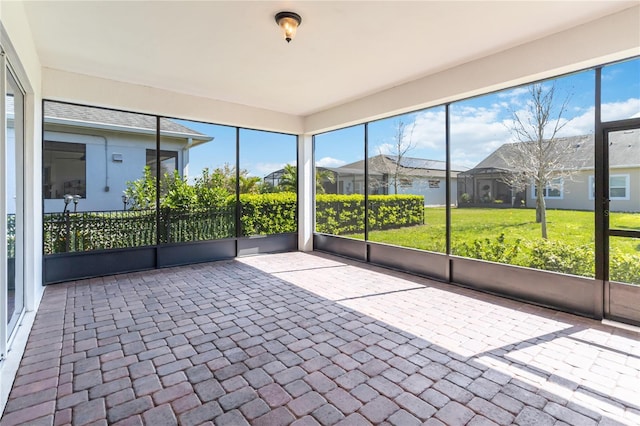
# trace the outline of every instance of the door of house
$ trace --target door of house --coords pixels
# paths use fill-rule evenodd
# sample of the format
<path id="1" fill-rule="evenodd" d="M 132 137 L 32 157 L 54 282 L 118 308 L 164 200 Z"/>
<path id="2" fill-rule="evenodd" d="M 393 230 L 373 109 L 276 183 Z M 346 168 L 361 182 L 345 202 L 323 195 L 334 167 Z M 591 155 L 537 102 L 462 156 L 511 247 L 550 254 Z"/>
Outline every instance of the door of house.
<path id="1" fill-rule="evenodd" d="M 603 256 L 604 294 L 604 315 L 609 319 L 640 325 L 640 143 L 640 120 L 633 120 L 624 125 L 613 125 L 604 129 L 604 150 L 603 173 L 599 176 L 603 189 L 599 193 L 602 197 L 604 232 Z M 590 187 L 595 191 L 595 184 Z"/>
<path id="2" fill-rule="evenodd" d="M 0 361 L 6 355 L 9 342 L 17 329 L 20 317 L 24 313 L 23 252 L 23 186 L 24 94 L 3 52 L 0 56 L 0 88 L 4 93 L 0 107 L 0 120 L 3 124 L 0 130 L 0 197 L 0 286 Z"/>

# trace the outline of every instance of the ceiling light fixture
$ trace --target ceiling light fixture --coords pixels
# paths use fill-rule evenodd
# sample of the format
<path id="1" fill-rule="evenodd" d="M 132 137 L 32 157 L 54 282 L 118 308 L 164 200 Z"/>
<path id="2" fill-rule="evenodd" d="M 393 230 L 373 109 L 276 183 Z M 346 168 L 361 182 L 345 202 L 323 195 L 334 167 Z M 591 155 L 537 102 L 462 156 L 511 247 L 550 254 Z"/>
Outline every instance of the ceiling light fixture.
<path id="1" fill-rule="evenodd" d="M 291 12 L 284 11 L 276 14 L 275 19 L 276 23 L 281 27 L 284 33 L 285 40 L 289 43 L 295 36 L 297 28 L 302 23 L 302 18 L 298 14 Z"/>

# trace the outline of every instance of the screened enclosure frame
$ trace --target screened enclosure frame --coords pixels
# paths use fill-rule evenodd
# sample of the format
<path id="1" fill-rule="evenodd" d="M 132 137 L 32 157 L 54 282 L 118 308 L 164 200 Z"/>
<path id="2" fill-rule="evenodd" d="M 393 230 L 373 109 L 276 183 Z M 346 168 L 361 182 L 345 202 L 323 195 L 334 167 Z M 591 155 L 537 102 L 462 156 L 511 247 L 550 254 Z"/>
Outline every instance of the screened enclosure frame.
<path id="1" fill-rule="evenodd" d="M 291 134 L 195 121 L 97 106 L 43 99 L 42 104 L 42 154 L 44 158 L 46 102 L 83 107 L 94 108 L 102 110 L 142 115 L 155 118 L 155 171 L 154 227 L 153 243 L 140 246 L 47 254 L 42 245 L 43 257 L 43 284 L 52 284 L 72 280 L 130 272 L 227 259 L 255 254 L 294 251 L 298 249 L 298 231 L 292 232 L 243 236 L 242 231 L 240 192 L 241 130 L 253 130 L 273 134 L 295 137 L 296 168 L 298 159 L 298 136 Z M 179 242 L 162 242 L 161 230 L 162 226 L 161 191 L 162 168 L 159 167 L 162 153 L 162 142 L 163 132 L 160 124 L 162 119 L 186 121 L 235 129 L 235 189 L 233 214 L 234 234 L 226 238 Z M 45 216 L 45 201 L 42 197 L 42 211 Z M 296 218 L 299 210 L 299 199 L 297 201 Z"/>
<path id="2" fill-rule="evenodd" d="M 608 319 L 640 325 L 640 285 L 634 286 L 620 297 L 630 298 L 632 302 L 624 303 L 626 309 L 623 314 L 614 314 L 611 307 L 624 301 L 616 300 L 610 289 L 624 284 L 610 282 L 608 277 L 609 235 L 629 236 L 623 231 L 609 232 L 603 201 L 609 193 L 608 167 L 605 142 L 605 132 L 609 130 L 640 128 L 640 117 L 610 122 L 602 122 L 602 69 L 609 65 L 640 59 L 636 57 L 565 74 L 572 75 L 587 71 L 594 71 L 595 77 L 594 149 L 595 157 L 594 244 L 595 277 L 591 278 L 463 257 L 452 254 L 451 144 L 451 115 L 450 108 L 453 103 L 563 77 L 561 75 L 467 98 L 432 106 L 445 108 L 446 206 L 445 254 L 371 241 L 369 237 L 370 229 L 368 195 L 370 189 L 368 168 L 369 160 L 369 124 L 381 120 L 376 120 L 349 126 L 364 126 L 363 150 L 365 159 L 364 186 L 365 190 L 364 231 L 364 240 L 337 235 L 317 232 L 314 224 L 314 249 L 410 273 L 461 286 L 597 319 Z M 316 137 L 329 132 L 315 134 L 313 138 L 314 166 L 317 143 Z"/>

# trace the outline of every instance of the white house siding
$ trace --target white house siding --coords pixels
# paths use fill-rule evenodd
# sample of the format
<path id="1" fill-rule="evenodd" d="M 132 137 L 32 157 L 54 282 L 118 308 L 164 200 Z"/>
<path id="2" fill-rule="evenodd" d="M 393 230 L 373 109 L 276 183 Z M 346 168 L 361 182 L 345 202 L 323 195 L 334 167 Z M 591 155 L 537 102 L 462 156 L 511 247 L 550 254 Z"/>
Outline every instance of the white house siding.
<path id="1" fill-rule="evenodd" d="M 411 186 L 404 186 L 398 185 L 398 194 L 424 196 L 425 200 L 425 206 L 442 206 L 446 205 L 446 180 L 442 177 L 421 177 L 417 178 L 411 178 L 412 183 Z M 338 193 L 343 194 L 363 194 L 364 186 L 364 181 L 362 175 L 343 175 L 338 177 Z M 451 199 L 452 203 L 456 203 L 457 186 L 457 180 L 452 177 L 451 186 Z M 429 188 L 429 180 L 440 180 L 439 188 Z M 386 185 L 388 194 L 394 194 L 394 186 L 392 181 Z M 376 190 L 372 190 L 371 195 L 383 194 L 381 193 Z"/>
<path id="2" fill-rule="evenodd" d="M 424 197 L 424 202 L 425 206 L 442 206 L 446 205 L 446 180 L 441 177 L 427 177 L 423 178 L 412 178 L 412 183 L 410 187 L 398 185 L 398 194 L 405 194 L 420 195 Z M 450 189 L 452 203 L 456 203 L 457 185 L 457 180 L 452 177 L 451 184 L 451 191 Z M 429 181 L 431 180 L 439 181 L 439 188 L 430 188 Z M 393 193 L 393 185 L 391 185 L 388 192 Z"/>
<path id="3" fill-rule="evenodd" d="M 565 179 L 563 183 L 562 198 L 546 198 L 546 205 L 548 209 L 582 210 L 593 211 L 595 207 L 595 201 L 592 195 L 592 189 L 590 185 L 590 176 L 594 176 L 594 171 L 593 169 L 583 171 L 575 175 L 570 179 Z M 640 168 L 612 168 L 609 175 L 629 175 L 628 200 L 611 200 L 610 207 L 610 211 L 619 212 L 640 212 Z M 527 189 L 528 205 L 535 206 L 535 196 L 531 187 Z"/>
<path id="4" fill-rule="evenodd" d="M 588 176 L 594 172 L 591 170 L 574 175 L 571 179 L 563 179 L 561 198 L 556 198 L 550 197 L 546 198 L 546 204 L 547 208 L 552 209 L 583 210 L 594 211 L 594 200 L 589 199 L 589 180 Z M 529 198 L 528 205 L 535 206 L 535 194 L 531 186 L 526 193 Z"/>
<path id="5" fill-rule="evenodd" d="M 629 200 L 611 200 L 610 205 L 610 210 L 620 212 L 633 212 L 640 213 L 640 167 L 634 168 L 612 168 L 610 171 L 610 175 L 629 175 Z"/>
<path id="6" fill-rule="evenodd" d="M 155 135 L 149 135 L 96 130 L 91 130 L 91 135 L 78 133 L 70 133 L 68 129 L 60 126 L 46 125 L 44 140 L 58 142 L 78 143 L 86 145 L 86 197 L 80 200 L 77 207 L 77 211 L 98 211 L 119 210 L 123 209 L 122 196 L 128 181 L 133 181 L 142 177 L 144 168 L 146 164 L 146 149 L 156 149 Z M 161 149 L 178 152 L 178 170 L 184 170 L 182 149 L 185 145 L 185 140 L 163 137 Z M 64 208 L 64 203 L 62 199 L 45 199 L 44 204 L 44 212 L 61 212 Z M 113 154 L 122 154 L 122 162 L 113 161 Z M 105 137 L 107 141 L 106 160 L 105 162 Z M 107 185 L 109 190 L 105 191 Z"/>

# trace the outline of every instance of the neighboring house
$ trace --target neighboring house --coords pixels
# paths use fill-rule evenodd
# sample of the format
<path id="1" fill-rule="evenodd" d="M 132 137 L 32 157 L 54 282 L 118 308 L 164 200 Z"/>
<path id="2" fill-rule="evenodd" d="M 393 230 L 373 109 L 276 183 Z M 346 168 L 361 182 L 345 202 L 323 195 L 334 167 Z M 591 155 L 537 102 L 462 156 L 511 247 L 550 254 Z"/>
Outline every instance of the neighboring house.
<path id="1" fill-rule="evenodd" d="M 370 194 L 388 195 L 393 194 L 408 194 L 421 195 L 425 197 L 425 205 L 446 205 L 446 162 L 442 161 L 411 157 L 401 157 L 399 161 L 397 156 L 381 154 L 370 158 L 368 165 Z M 362 160 L 336 168 L 326 168 L 334 173 L 335 183 L 324 181 L 323 185 L 328 193 L 350 194 L 355 193 L 364 193 L 364 160 Z M 459 166 L 452 165 L 451 172 L 451 185 L 452 203 L 456 200 L 458 174 L 467 168 Z"/>
<path id="2" fill-rule="evenodd" d="M 156 149 L 156 118 L 144 115 L 54 102 L 45 102 L 44 111 L 43 184 L 44 212 L 61 212 L 64 208 L 63 198 L 65 194 L 82 196 L 77 206 L 77 211 L 97 211 L 120 210 L 124 208 L 122 197 L 127 182 L 142 178 L 144 166 L 149 166 L 154 175 L 157 168 Z M 176 170 L 184 177 L 188 176 L 189 148 L 214 139 L 171 120 L 162 118 L 160 122 L 161 132 L 160 168 L 169 174 Z M 68 207 L 73 210 L 73 205 Z"/>
<path id="3" fill-rule="evenodd" d="M 510 158 L 519 143 L 502 145 L 473 168 L 458 174 L 458 203 L 462 206 L 467 205 L 471 206 L 494 205 L 498 202 L 506 206 L 535 206 L 536 189 L 533 182 L 523 190 L 517 191 L 507 184 L 508 180 L 507 176 L 518 171 L 511 169 L 505 159 Z M 595 160 L 595 144 L 593 134 L 557 139 L 554 143 L 558 144 L 558 151 L 572 154 L 562 165 L 563 170 L 572 170 L 570 178 L 558 178 L 553 180 L 550 185 L 543 189 L 547 208 L 554 209 L 593 210 L 595 194 L 594 172 Z M 610 191 L 610 210 L 617 211 L 636 212 L 640 211 L 640 129 L 611 134 L 609 143 Z"/>

